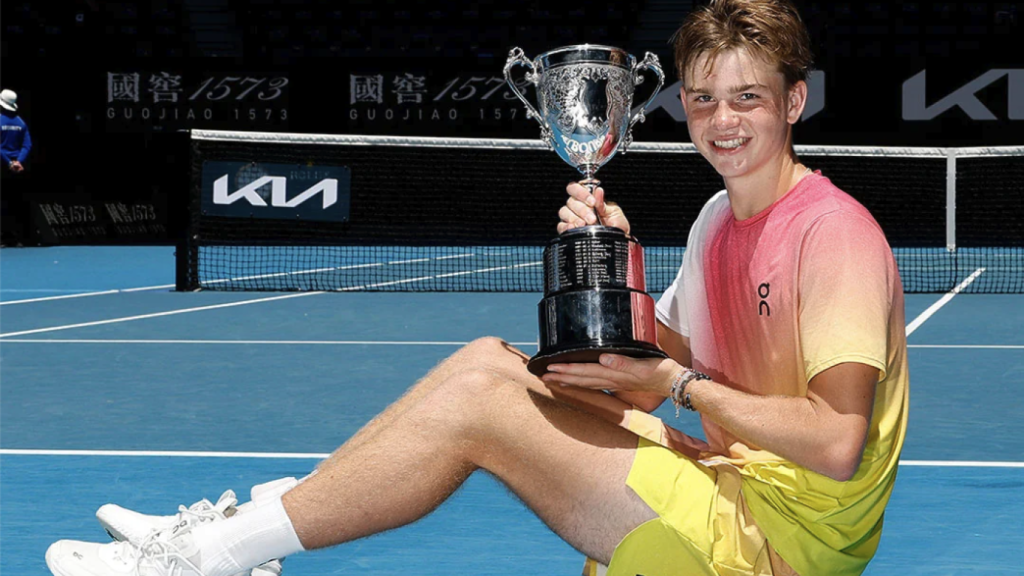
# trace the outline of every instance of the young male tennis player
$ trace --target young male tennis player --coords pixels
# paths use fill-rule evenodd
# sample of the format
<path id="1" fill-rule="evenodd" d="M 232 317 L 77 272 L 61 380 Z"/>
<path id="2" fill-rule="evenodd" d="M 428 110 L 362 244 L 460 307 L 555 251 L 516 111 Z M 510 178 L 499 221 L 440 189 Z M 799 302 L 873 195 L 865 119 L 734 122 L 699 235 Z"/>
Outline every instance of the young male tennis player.
<path id="1" fill-rule="evenodd" d="M 792 127 L 804 109 L 810 54 L 806 29 L 789 0 L 715 0 L 689 15 L 675 41 L 678 72 L 685 82 L 681 94 L 694 144 L 723 177 L 727 189 L 711 197 L 690 231 L 680 275 L 658 303 L 659 344 L 672 358 L 640 360 L 606 355 L 599 364 L 557 365 L 540 380 L 526 372 L 526 356 L 495 337 L 476 340 L 443 362 L 299 483 L 285 481 L 238 508 L 230 495 L 216 505 L 204 501 L 174 517 L 147 517 L 111 506 L 100 511 L 101 522 L 126 541 L 104 545 L 59 540 L 46 553 L 54 575 L 231 576 L 300 551 L 339 544 L 416 521 L 437 507 L 475 470 L 484 468 L 503 480 L 556 534 L 618 576 L 768 575 L 843 576 L 860 574 L 876 551 L 906 429 L 908 386 L 902 288 L 896 265 L 881 229 L 862 206 L 798 160 L 792 148 Z M 595 210 L 606 224 L 629 228 L 622 210 L 571 184 L 559 231 L 594 222 Z M 668 427 L 647 413 L 666 399 L 701 413 L 706 444 Z"/>

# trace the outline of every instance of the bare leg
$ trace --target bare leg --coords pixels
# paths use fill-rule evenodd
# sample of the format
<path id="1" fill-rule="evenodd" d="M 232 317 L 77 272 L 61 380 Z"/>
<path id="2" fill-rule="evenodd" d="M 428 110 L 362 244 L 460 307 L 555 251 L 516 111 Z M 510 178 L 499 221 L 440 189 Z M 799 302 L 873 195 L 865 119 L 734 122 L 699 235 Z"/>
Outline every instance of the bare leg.
<path id="1" fill-rule="evenodd" d="M 512 378 L 539 394 L 571 404 L 620 425 L 627 425 L 629 405 L 607 394 L 579 388 L 550 387 L 529 374 L 524 368 L 529 356 L 498 338 L 482 338 L 461 349 L 434 368 L 396 401 L 375 417 L 317 467 L 325 470 L 339 462 L 342 456 L 375 436 L 402 415 L 411 407 L 417 405 L 425 396 L 454 375 L 467 372 L 475 368 L 494 371 L 496 374 L 509 369 L 517 373 Z M 522 366 L 521 370 L 516 365 L 517 359 Z"/>
<path id="2" fill-rule="evenodd" d="M 625 404 L 600 392 L 551 390 L 525 370 L 525 356 L 500 340 L 488 338 L 471 343 L 437 368 L 321 465 L 317 474 L 284 496 L 284 504 L 303 546 L 308 549 L 334 545 L 413 522 L 439 506 L 475 469 L 489 470 L 516 493 L 548 526 L 580 551 L 607 564 L 616 545 L 632 529 L 656 515 L 624 484 L 635 454 L 636 436 L 612 422 Z"/>

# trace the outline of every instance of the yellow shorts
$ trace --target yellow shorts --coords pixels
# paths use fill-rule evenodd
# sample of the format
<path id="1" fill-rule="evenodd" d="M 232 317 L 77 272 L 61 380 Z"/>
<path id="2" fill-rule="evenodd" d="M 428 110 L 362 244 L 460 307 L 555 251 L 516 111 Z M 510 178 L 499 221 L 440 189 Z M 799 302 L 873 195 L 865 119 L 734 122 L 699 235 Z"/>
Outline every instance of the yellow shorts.
<path id="1" fill-rule="evenodd" d="M 637 451 L 627 483 L 659 516 L 630 532 L 616 548 L 607 571 L 607 576 L 772 576 L 772 571 L 768 543 L 742 500 L 740 471 L 728 464 L 700 463 L 667 446 L 673 445 L 669 434 L 676 432 L 659 419 L 634 408 L 630 416 L 629 429 L 640 436 Z"/>

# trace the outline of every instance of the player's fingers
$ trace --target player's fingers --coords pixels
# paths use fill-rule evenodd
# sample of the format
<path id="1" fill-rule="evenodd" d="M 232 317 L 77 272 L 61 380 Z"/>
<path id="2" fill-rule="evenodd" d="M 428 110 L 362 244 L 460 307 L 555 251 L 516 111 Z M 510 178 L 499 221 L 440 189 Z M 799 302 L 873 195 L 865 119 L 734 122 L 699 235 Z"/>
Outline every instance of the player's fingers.
<path id="1" fill-rule="evenodd" d="M 548 372 L 541 377 L 544 382 L 575 386 L 583 388 L 602 390 L 611 390 L 618 389 L 618 385 L 614 382 L 599 378 L 560 373 Z"/>
<path id="2" fill-rule="evenodd" d="M 579 218 L 583 220 L 588 224 L 595 224 L 597 220 L 595 212 L 584 203 L 574 198 L 569 198 L 567 201 L 566 206 Z"/>
<path id="3" fill-rule="evenodd" d="M 568 363 L 566 364 L 552 364 L 548 366 L 548 371 L 552 373 L 564 374 L 586 378 L 590 378 L 599 379 L 605 381 L 614 381 L 622 383 L 633 380 L 633 375 L 596 363 Z"/>
<path id="4" fill-rule="evenodd" d="M 572 182 L 567 187 L 567 193 L 573 198 L 591 207 L 596 206 L 596 201 L 591 193 L 589 188 L 581 185 L 577 182 Z"/>
<path id="5" fill-rule="evenodd" d="M 608 211 L 608 207 L 605 201 L 605 192 L 602 187 L 597 187 L 594 191 L 592 196 L 595 200 L 593 205 L 597 211 L 601 216 L 605 216 Z"/>
<path id="6" fill-rule="evenodd" d="M 559 217 L 562 222 L 567 224 L 569 229 L 585 226 L 586 222 L 566 206 L 562 206 L 559 211 Z"/>

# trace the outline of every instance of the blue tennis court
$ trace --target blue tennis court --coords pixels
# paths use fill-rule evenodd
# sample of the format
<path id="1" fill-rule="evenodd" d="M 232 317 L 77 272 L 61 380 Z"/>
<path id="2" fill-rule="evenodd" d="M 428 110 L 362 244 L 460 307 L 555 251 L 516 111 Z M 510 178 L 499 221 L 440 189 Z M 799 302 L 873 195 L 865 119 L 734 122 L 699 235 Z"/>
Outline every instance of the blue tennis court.
<path id="1" fill-rule="evenodd" d="M 533 353 L 536 339 L 536 293 L 174 293 L 173 248 L 166 247 L 3 249 L 0 267 L 0 498 L 0 573 L 21 576 L 48 575 L 42 554 L 58 538 L 106 540 L 92 513 L 106 501 L 162 515 L 231 487 L 246 499 L 249 486 L 279 477 L 304 475 L 434 365 L 463 344 L 482 335 L 497 335 Z M 1024 510 L 1024 296 L 913 294 L 907 296 L 912 389 L 910 430 L 880 549 L 866 574 L 878 576 L 1020 574 Z M 385 575 L 512 574 L 576 575 L 583 558 L 549 531 L 494 479 L 478 474 L 432 516 L 409 527 L 325 551 L 296 556 L 284 563 L 287 574 L 318 576 L 366 573 Z M 700 434 L 697 419 L 685 414 L 677 423 L 685 432 Z M 663 407 L 658 415 L 673 421 L 671 407 Z"/>

